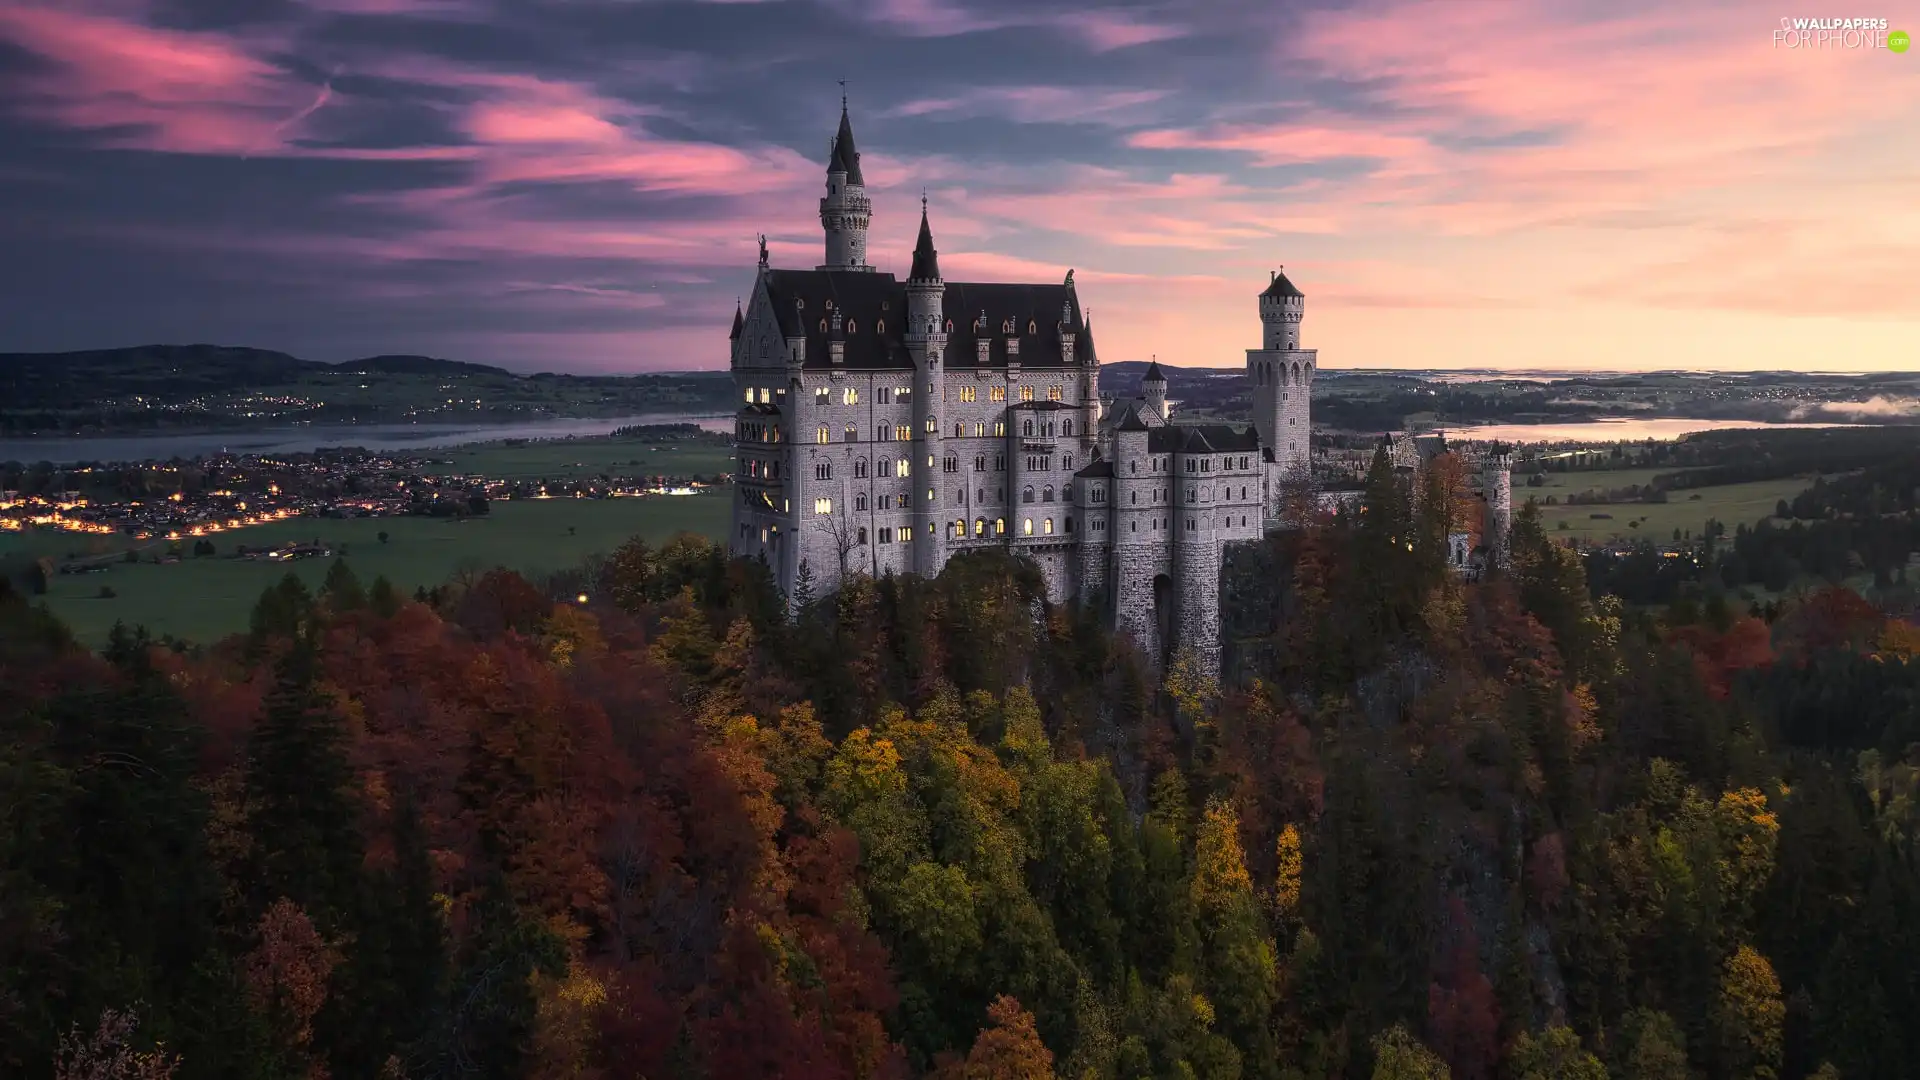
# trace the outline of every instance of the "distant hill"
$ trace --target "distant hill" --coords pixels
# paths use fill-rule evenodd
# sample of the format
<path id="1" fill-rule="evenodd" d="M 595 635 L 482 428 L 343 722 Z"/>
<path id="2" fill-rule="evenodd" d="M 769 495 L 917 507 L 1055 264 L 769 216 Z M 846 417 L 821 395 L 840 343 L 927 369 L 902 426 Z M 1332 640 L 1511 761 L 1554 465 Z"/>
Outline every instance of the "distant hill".
<path id="1" fill-rule="evenodd" d="M 451 374 L 473 376 L 519 377 L 504 369 L 487 365 L 415 355 L 381 355 L 332 365 L 335 370 L 352 373 L 414 374 L 419 375 Z"/>

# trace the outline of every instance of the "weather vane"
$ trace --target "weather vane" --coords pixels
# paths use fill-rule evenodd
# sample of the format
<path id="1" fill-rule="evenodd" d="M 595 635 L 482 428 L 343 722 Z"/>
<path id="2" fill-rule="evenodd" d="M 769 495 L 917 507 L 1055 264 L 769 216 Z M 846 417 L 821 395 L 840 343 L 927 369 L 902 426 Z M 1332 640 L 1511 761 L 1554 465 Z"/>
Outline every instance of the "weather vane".
<path id="1" fill-rule="evenodd" d="M 837 81 L 842 91 L 842 98 L 843 112 L 847 107 L 846 80 L 842 79 Z"/>

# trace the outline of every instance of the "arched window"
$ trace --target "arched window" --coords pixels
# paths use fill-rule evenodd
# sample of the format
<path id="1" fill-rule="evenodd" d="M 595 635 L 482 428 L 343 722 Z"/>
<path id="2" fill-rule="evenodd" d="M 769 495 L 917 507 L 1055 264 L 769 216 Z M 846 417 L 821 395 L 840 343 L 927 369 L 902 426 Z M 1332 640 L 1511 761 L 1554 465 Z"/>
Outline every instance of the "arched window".
<path id="1" fill-rule="evenodd" d="M 868 474 L 868 464 L 865 458 L 860 458 L 855 461 L 854 468 L 854 474 L 856 478 L 866 478 Z"/>
<path id="2" fill-rule="evenodd" d="M 1062 456 L 1062 466 L 1063 470 L 1071 471 L 1073 467 L 1073 459 L 1071 454 Z"/>
<path id="3" fill-rule="evenodd" d="M 1297 362 L 1292 365 L 1292 381 L 1294 385 L 1301 385 L 1302 382 L 1300 365 Z"/>
<path id="4" fill-rule="evenodd" d="M 1054 522 L 1052 518 L 1046 518 L 1043 523 L 1043 533 L 1047 535 L 1052 535 L 1054 531 Z"/>
<path id="5" fill-rule="evenodd" d="M 993 535 L 998 536 L 1005 535 L 1006 530 L 1005 525 L 1005 520 L 1002 518 L 995 518 L 993 525 Z"/>
<path id="6" fill-rule="evenodd" d="M 864 511 L 868 509 L 868 499 L 866 493 L 856 493 L 854 507 L 855 511 Z"/>
<path id="7" fill-rule="evenodd" d="M 819 321 L 819 332 L 823 334 L 827 333 L 828 327 L 827 320 L 823 318 Z"/>
<path id="8" fill-rule="evenodd" d="M 1023 436 L 1031 438 L 1034 434 L 1034 425 L 1031 419 L 1023 421 Z"/>
<path id="9" fill-rule="evenodd" d="M 1073 435 L 1073 425 L 1071 419 L 1062 423 L 1062 435 L 1069 437 Z"/>
<path id="10" fill-rule="evenodd" d="M 973 425 L 973 437 L 984 437 L 986 433 L 985 427 L 985 423 L 981 421 L 976 421 Z"/>
<path id="11" fill-rule="evenodd" d="M 890 474 L 891 466 L 890 460 L 882 457 L 878 462 L 878 475 L 884 477 Z"/>
<path id="12" fill-rule="evenodd" d="M 1129 463 L 1131 473 L 1137 475 L 1138 471 L 1138 462 L 1136 460 Z"/>
<path id="13" fill-rule="evenodd" d="M 830 431 L 827 426 L 823 425 L 817 429 L 817 442 L 823 444 L 830 442 Z"/>
<path id="14" fill-rule="evenodd" d="M 844 427 L 844 438 L 846 442 L 852 443 L 857 441 L 857 429 L 856 425 L 849 423 Z"/>
<path id="15" fill-rule="evenodd" d="M 884 319 L 880 319 L 876 321 L 875 333 L 883 335 L 886 331 Z"/>
<path id="16" fill-rule="evenodd" d="M 954 326 L 953 320 L 949 319 L 945 321 L 945 331 L 950 334 L 953 330 Z"/>
<path id="17" fill-rule="evenodd" d="M 815 476 L 816 480 L 830 480 L 832 477 L 832 468 L 830 463 L 821 462 L 823 463 L 816 463 L 815 470 Z"/>
<path id="18" fill-rule="evenodd" d="M 1034 523 L 1032 518 L 1025 518 L 1023 521 L 1022 530 L 1024 535 L 1029 536 L 1034 535 Z"/>
<path id="19" fill-rule="evenodd" d="M 863 546 L 868 543 L 868 531 L 866 527 L 860 527 L 857 532 L 856 545 Z"/>
<path id="20" fill-rule="evenodd" d="M 1042 501 L 1046 503 L 1052 503 L 1054 500 L 1054 490 L 1050 484 L 1043 489 Z"/>
<path id="21" fill-rule="evenodd" d="M 1023 488 L 1022 497 L 1022 502 L 1028 504 L 1035 502 L 1035 490 L 1030 486 Z"/>
<path id="22" fill-rule="evenodd" d="M 910 460 L 906 458 L 902 458 L 895 461 L 895 473 L 896 477 L 904 478 L 911 476 L 911 465 Z"/>
<path id="23" fill-rule="evenodd" d="M 876 437 L 877 441 L 888 441 L 892 439 L 892 432 L 891 425 L 883 423 L 876 428 Z"/>

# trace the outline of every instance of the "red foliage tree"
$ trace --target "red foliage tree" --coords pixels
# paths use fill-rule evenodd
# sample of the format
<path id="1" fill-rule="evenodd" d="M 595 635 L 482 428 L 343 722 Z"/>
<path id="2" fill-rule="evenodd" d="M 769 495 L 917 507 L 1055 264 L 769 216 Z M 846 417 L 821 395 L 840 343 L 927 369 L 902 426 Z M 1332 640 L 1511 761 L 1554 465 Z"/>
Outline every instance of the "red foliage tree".
<path id="1" fill-rule="evenodd" d="M 1446 951 L 1444 962 L 1429 988 L 1429 1040 L 1436 1052 L 1447 1061 L 1458 1080 L 1485 1080 L 1492 1075 L 1499 1051 L 1499 1011 L 1493 985 L 1480 969 L 1477 940 L 1464 902 L 1457 896 L 1450 898 L 1448 908 L 1451 947 Z"/>

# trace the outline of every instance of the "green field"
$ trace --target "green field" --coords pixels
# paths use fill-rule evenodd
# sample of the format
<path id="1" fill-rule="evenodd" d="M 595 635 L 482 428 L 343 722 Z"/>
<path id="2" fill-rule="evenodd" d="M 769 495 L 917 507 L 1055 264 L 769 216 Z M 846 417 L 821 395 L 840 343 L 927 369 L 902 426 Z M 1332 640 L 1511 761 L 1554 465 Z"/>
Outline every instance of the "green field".
<path id="1" fill-rule="evenodd" d="M 228 558 L 237 545 L 268 547 L 317 539 L 345 555 L 364 584 L 383 574 L 405 592 L 443 582 L 462 566 L 503 566 L 530 573 L 569 569 L 591 554 L 607 554 L 634 534 L 657 540 L 685 530 L 724 539 L 730 501 L 724 492 L 682 497 L 495 502 L 489 515 L 464 521 L 415 517 L 354 519 L 299 518 L 215 535 L 219 555 L 164 565 L 115 563 L 104 573 L 55 576 L 47 600 L 83 641 L 99 645 L 116 619 L 147 626 L 155 635 L 168 634 L 204 643 L 244 629 L 252 606 L 263 590 L 291 570 L 316 587 L 325 574 L 329 560 L 314 559 L 285 563 Z M 125 548 L 125 539 L 36 532 L 0 535 L 0 560 L 47 555 L 61 560 L 72 554 Z M 96 598 L 103 585 L 114 589 L 115 599 Z M 387 544 L 378 542 L 382 530 L 390 534 Z"/>
<path id="2" fill-rule="evenodd" d="M 1544 506 L 1544 500 L 1550 495 L 1562 501 L 1570 495 L 1648 484 L 1654 476 L 1673 473 L 1673 469 L 1631 469 L 1621 470 L 1549 474 L 1545 487 L 1529 487 L 1516 475 L 1514 491 L 1516 506 L 1530 498 L 1541 502 L 1541 518 L 1550 536 L 1563 540 L 1573 538 L 1587 544 L 1644 539 L 1671 543 L 1675 528 L 1698 537 L 1709 518 L 1723 523 L 1730 533 L 1739 524 L 1753 524 L 1772 515 L 1779 500 L 1792 498 L 1812 485 L 1812 477 L 1783 479 L 1670 491 L 1667 504 L 1628 503 Z"/>
<path id="3" fill-rule="evenodd" d="M 428 468 L 429 475 L 480 475 L 503 480 L 578 479 L 601 475 L 710 475 L 732 471 L 732 450 L 720 441 L 690 441 L 683 443 L 661 443 L 619 438 L 585 438 L 581 439 L 533 442 L 517 445 L 493 443 L 422 452 L 436 463 Z"/>

